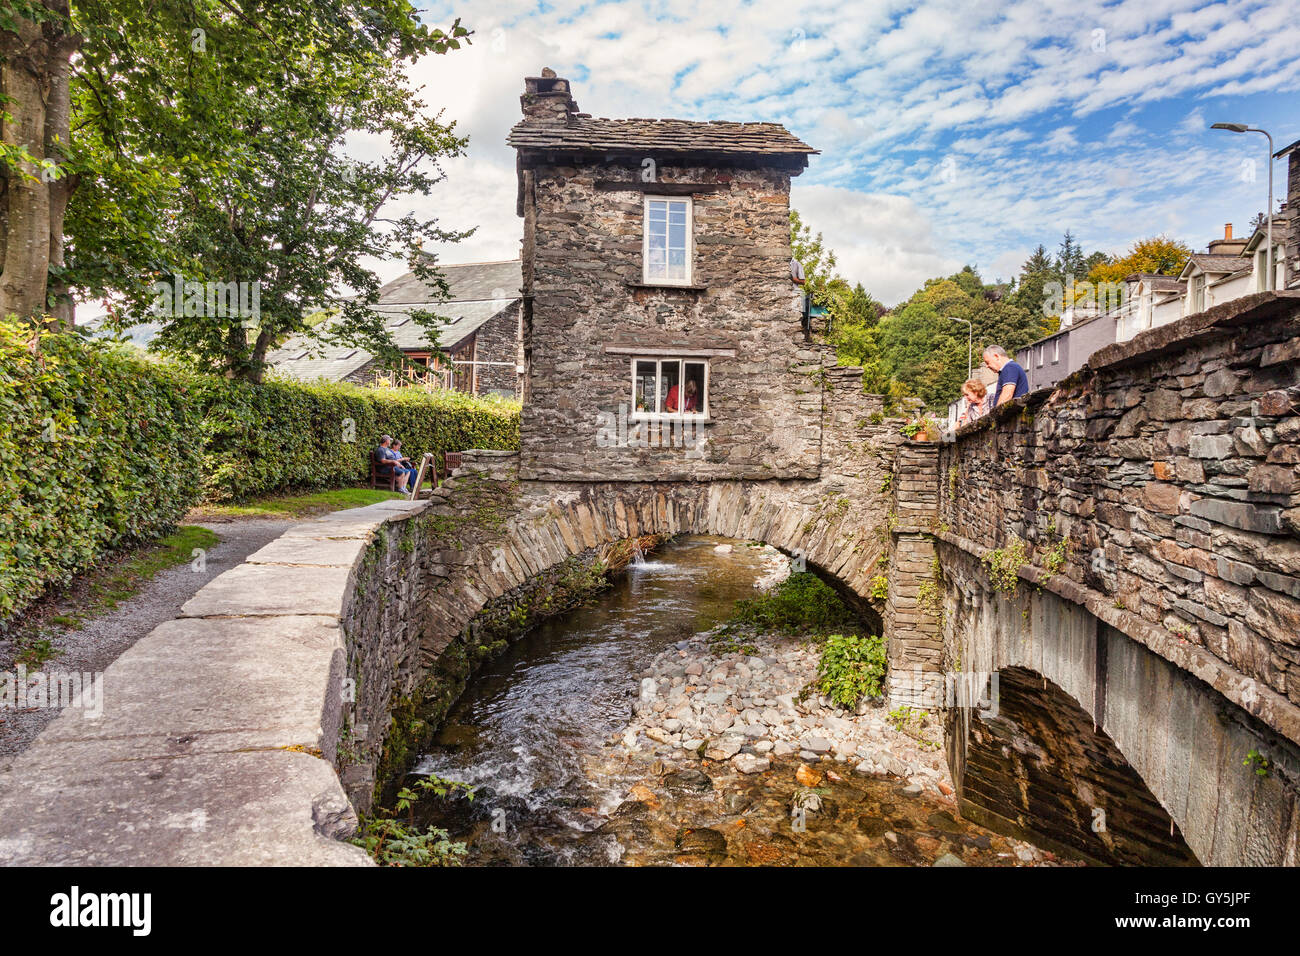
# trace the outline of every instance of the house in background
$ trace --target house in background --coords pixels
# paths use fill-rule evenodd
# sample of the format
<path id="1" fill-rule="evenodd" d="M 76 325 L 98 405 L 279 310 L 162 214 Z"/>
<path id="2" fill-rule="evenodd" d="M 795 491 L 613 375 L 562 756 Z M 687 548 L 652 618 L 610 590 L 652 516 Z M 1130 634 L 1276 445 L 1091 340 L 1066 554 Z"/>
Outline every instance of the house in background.
<path id="1" fill-rule="evenodd" d="M 1115 325 L 1108 314 L 1097 314 L 1074 322 L 1016 352 L 1016 360 L 1025 370 L 1031 391 L 1053 386 L 1068 375 L 1082 367 L 1094 351 L 1114 341 Z"/>
<path id="2" fill-rule="evenodd" d="M 1273 247 L 1274 290 L 1288 289 L 1288 282 L 1296 283 L 1297 277 L 1288 274 L 1288 260 L 1292 255 L 1295 240 L 1289 233 L 1289 209 L 1284 207 L 1272 221 Z M 1254 281 L 1251 292 L 1261 292 L 1266 290 L 1268 235 L 1267 230 L 1262 223 L 1248 239 L 1241 255 L 1252 260 Z"/>
<path id="3" fill-rule="evenodd" d="M 1188 260 L 1178 278 L 1187 285 L 1180 317 L 1191 315 L 1254 292 L 1253 261 L 1242 256 L 1249 238 L 1232 238 L 1232 223 L 1227 223 L 1224 238 L 1210 242 L 1205 253 L 1195 253 Z"/>
<path id="4" fill-rule="evenodd" d="M 1288 223 L 1283 232 L 1288 247 L 1282 260 L 1285 282 L 1279 281 L 1276 287 L 1280 289 L 1300 289 L 1300 139 L 1274 153 L 1274 158 L 1288 158 L 1287 199 L 1285 209 L 1278 215 Z M 1274 231 L 1274 243 L 1278 242 L 1278 231 L 1275 218 Z"/>
<path id="5" fill-rule="evenodd" d="M 1183 302 L 1186 290 L 1186 281 L 1180 277 L 1155 273 L 1134 273 L 1125 277 L 1122 305 L 1108 313 L 1114 320 L 1114 341 L 1127 341 L 1142 331 L 1168 323 L 1182 317 Z"/>
<path id="6" fill-rule="evenodd" d="M 401 370 L 384 369 L 368 351 L 353 347 L 323 347 L 302 336 L 293 337 L 267 358 L 277 372 L 304 381 L 327 380 L 379 386 L 408 385 L 450 388 L 472 394 L 495 394 L 518 397 L 521 372 L 520 331 L 521 313 L 521 262 L 516 260 L 438 266 L 448 284 L 450 299 L 437 302 L 434 290 L 411 272 L 384 285 L 372 310 L 384 316 L 388 333 L 405 356 Z M 438 347 L 450 360 L 439 359 L 426 337 L 425 331 L 410 315 L 417 310 L 428 311 L 448 320 L 439 326 Z"/>

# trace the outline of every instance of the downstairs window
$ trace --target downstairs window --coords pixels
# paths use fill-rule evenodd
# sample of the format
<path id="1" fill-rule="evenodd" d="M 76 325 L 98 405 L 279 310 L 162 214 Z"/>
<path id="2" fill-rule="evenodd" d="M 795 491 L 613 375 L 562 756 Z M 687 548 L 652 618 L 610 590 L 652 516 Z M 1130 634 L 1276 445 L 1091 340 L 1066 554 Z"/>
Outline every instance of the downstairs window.
<path id="1" fill-rule="evenodd" d="M 708 404 L 708 365 L 707 361 L 683 359 L 634 358 L 632 362 L 633 413 L 635 418 L 707 418 L 709 413 Z"/>

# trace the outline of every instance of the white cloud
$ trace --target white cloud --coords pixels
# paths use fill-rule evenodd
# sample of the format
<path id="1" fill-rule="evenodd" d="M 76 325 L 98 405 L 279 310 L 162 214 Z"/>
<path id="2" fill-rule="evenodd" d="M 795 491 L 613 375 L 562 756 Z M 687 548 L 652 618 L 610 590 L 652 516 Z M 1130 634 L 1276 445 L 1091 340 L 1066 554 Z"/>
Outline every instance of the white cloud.
<path id="1" fill-rule="evenodd" d="M 841 257 L 842 271 L 888 302 L 906 296 L 924 279 L 972 262 L 989 278 L 1011 276 L 1038 241 L 1053 248 L 1067 226 L 1091 248 L 1121 251 L 1137 238 L 1166 230 L 1200 247 L 1229 219 L 1246 221 L 1263 205 L 1261 185 L 1241 181 L 1239 163 L 1262 149 L 1205 130 L 1207 120 L 1240 118 L 1229 96 L 1280 97 L 1300 89 L 1300 23 L 1286 5 L 1262 0 L 1125 0 L 1012 0 L 979 6 L 960 0 L 874 0 L 849 7 L 810 0 L 611 2 L 538 8 L 527 0 L 503 0 L 478 12 L 437 6 L 425 19 L 444 26 L 457 14 L 477 33 L 472 47 L 420 62 L 415 72 L 431 104 L 444 105 L 471 139 L 469 157 L 448 165 L 448 179 L 421 208 L 438 214 L 446 228 L 480 227 L 475 237 L 443 253 L 447 261 L 513 257 L 518 251 L 513 154 L 503 140 L 518 116 L 522 78 L 547 65 L 571 79 L 581 108 L 598 116 L 658 116 L 779 121 L 823 151 L 794 184 L 793 202 Z M 1273 130 L 1286 143 L 1300 135 L 1293 127 Z"/>
<path id="2" fill-rule="evenodd" d="M 800 184 L 797 179 L 792 189 L 791 203 L 814 230 L 822 232 L 826 245 L 836 253 L 839 272 L 854 281 L 861 281 L 869 293 L 890 306 L 907 297 L 929 277 L 958 271 L 964 263 L 944 255 L 936 248 L 931 224 L 925 213 L 906 197 L 884 194 L 866 194 L 844 188 Z"/>

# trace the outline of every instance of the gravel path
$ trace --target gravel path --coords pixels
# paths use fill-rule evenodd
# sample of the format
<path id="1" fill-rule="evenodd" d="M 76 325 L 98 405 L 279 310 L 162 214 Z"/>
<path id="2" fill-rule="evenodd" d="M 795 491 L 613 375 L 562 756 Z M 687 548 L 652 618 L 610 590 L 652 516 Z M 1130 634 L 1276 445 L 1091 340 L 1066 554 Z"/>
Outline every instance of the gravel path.
<path id="1" fill-rule="evenodd" d="M 221 539 L 206 555 L 206 569 L 199 573 L 188 562 L 156 574 L 138 593 L 111 611 L 88 620 L 80 630 L 59 630 L 53 642 L 63 652 L 45 664 L 46 671 L 100 673 L 132 644 L 160 624 L 177 616 L 183 604 L 211 579 L 243 562 L 246 558 L 303 519 L 244 519 L 199 521 L 194 523 L 211 529 Z M 44 727 L 59 714 L 59 709 L 47 707 L 0 711 L 0 771 L 6 768 L 13 756 L 24 750 Z"/>

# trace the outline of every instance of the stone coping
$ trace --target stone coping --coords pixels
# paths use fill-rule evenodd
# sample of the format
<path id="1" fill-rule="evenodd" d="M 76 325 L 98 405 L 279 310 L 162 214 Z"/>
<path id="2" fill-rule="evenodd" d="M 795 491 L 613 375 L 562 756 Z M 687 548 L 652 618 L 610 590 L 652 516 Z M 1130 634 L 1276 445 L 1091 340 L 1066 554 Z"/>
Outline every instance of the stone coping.
<path id="1" fill-rule="evenodd" d="M 80 707 L 67 707 L 0 776 L 0 865 L 372 865 L 369 855 L 346 841 L 358 823 L 335 770 L 346 656 L 340 621 L 365 549 L 381 525 L 422 513 L 431 502 L 396 499 L 303 521 L 199 590 L 182 608 L 178 617 L 155 628 L 117 658 L 103 673 L 103 714 L 93 719 Z"/>
<path id="2" fill-rule="evenodd" d="M 1193 644 L 1129 611 L 1115 607 L 1113 599 L 1062 574 L 1052 574 L 1039 566 L 1027 563 L 1018 569 L 1018 576 L 1027 582 L 1084 607 L 1095 617 L 1146 647 L 1154 653 L 1196 677 L 1291 741 L 1300 744 L 1300 708 L 1264 684 L 1241 673 L 1201 646 Z M 980 560 L 993 551 L 963 537 L 947 531 L 931 531 L 935 538 Z"/>

